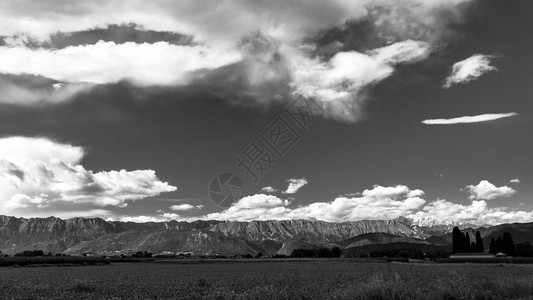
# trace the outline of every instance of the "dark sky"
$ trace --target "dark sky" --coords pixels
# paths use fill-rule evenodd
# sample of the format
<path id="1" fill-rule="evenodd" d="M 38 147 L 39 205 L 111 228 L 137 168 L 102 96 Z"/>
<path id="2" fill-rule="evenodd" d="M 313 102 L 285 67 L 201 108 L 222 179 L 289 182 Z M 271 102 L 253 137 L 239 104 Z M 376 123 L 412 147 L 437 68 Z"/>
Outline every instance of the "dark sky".
<path id="1" fill-rule="evenodd" d="M 154 170 L 159 180 L 177 187 L 177 191 L 148 194 L 137 200 L 124 200 L 129 205 L 94 205 L 89 201 L 72 210 L 66 197 L 39 207 L 38 214 L 32 204 L 0 213 L 26 216 L 65 213 L 86 209 L 104 209 L 108 214 L 94 213 L 98 216 L 117 218 L 144 216 L 163 219 L 163 213 L 178 213 L 182 218 L 206 216 L 211 213 L 221 213 L 217 217 L 233 215 L 210 201 L 208 191 L 210 180 L 221 172 L 235 172 L 244 182 L 246 195 L 259 199 L 263 187 L 270 186 L 282 191 L 288 187 L 288 180 L 305 178 L 308 183 L 295 194 L 273 193 L 276 200 L 289 200 L 291 209 L 319 202 L 328 203 L 343 195 L 359 199 L 361 193 L 378 185 L 384 187 L 408 186 L 410 190 L 423 189 L 426 204 L 444 198 L 449 205 L 460 204 L 467 213 L 473 201 L 485 201 L 488 208 L 462 219 L 454 219 L 443 212 L 447 221 L 489 222 L 482 214 L 510 214 L 495 221 L 532 221 L 533 167 L 531 132 L 533 109 L 530 98 L 533 91 L 529 70 L 533 69 L 532 2 L 525 0 L 497 1 L 468 1 L 457 9 L 462 17 L 446 22 L 446 36 L 434 41 L 426 37 L 432 48 L 428 56 L 415 62 L 394 65 L 395 72 L 386 78 L 374 81 L 355 91 L 347 89 L 361 105 L 356 120 L 339 119 L 332 115 L 326 102 L 315 101 L 327 109 L 326 116 L 313 120 L 307 133 L 298 128 L 301 139 L 255 184 L 234 159 L 279 116 L 288 121 L 285 109 L 293 99 L 287 93 L 289 82 L 284 81 L 287 74 L 277 68 L 284 63 L 283 52 L 276 54 L 259 73 L 275 70 L 279 78 L 258 88 L 242 77 L 247 63 L 238 62 L 227 67 L 196 71 L 186 84 L 166 85 L 142 84 L 125 78 L 118 82 L 97 83 L 54 104 L 46 99 L 55 92 L 49 88 L 53 83 L 78 84 L 39 72 L 23 75 L 0 69 L 0 88 L 18 87 L 30 93 L 39 93 L 39 101 L 21 105 L 17 97 L 6 93 L 0 104 L 0 136 L 42 137 L 63 144 L 84 147 L 84 155 L 79 165 L 95 173 L 113 170 Z M 92 44 L 99 40 L 113 41 L 118 45 L 129 42 L 153 44 L 158 41 L 167 41 L 171 45 L 195 45 L 194 31 L 189 36 L 170 30 L 154 30 L 135 27 L 133 18 L 130 25 L 114 25 L 107 28 L 78 30 L 76 34 L 57 34 L 46 42 L 39 42 L 39 36 L 24 46 L 31 51 L 59 51 L 65 47 Z M 342 26 L 322 28 L 320 34 L 307 34 L 308 39 L 317 43 L 318 59 L 326 60 L 338 52 L 366 51 L 388 45 L 383 40 L 376 42 L 372 36 L 381 29 L 367 16 Z M 442 86 L 453 65 L 476 54 L 490 55 L 492 70 L 467 83 L 458 83 L 446 89 Z M 450 125 L 426 125 L 421 121 L 512 112 L 517 116 L 484 122 Z M 473 197 L 469 191 L 484 179 L 491 184 L 498 195 Z M 324 49 L 335 39 L 344 45 L 328 55 Z M 170 205 L 189 204 L 197 208 L 173 211 Z M 329 213 L 325 220 L 350 220 Z M 390 196 L 394 201 L 405 201 L 409 195 Z M 267 215 L 269 206 L 257 205 Z M 424 211 L 424 206 L 406 212 Z M 13 36 L 4 28 L 3 37 Z M 74 63 L 69 69 L 83 67 Z M 393 211 L 394 205 L 382 208 Z M 376 204 L 384 199 L 377 195 Z M 521 183 L 510 183 L 517 178 Z"/>

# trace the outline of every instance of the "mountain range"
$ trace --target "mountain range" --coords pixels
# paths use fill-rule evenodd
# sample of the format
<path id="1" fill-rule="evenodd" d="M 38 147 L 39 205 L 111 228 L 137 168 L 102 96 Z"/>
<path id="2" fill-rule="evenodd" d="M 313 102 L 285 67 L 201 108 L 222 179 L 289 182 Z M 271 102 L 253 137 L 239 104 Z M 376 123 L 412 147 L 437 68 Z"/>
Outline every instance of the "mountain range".
<path id="1" fill-rule="evenodd" d="M 188 252 L 197 255 L 236 255 L 261 253 L 265 255 L 283 254 L 290 255 L 294 249 L 301 248 L 332 247 L 336 246 L 344 250 L 382 246 L 398 244 L 420 247 L 439 247 L 443 249 L 451 249 L 451 231 L 456 225 L 472 237 L 479 230 L 487 246 L 491 237 L 500 235 L 506 231 L 511 232 L 515 242 L 533 241 L 533 223 L 520 223 L 478 227 L 468 224 L 440 224 L 433 222 L 422 224 L 411 219 L 402 217 L 391 220 L 370 220 L 338 223 L 304 220 L 238 222 L 234 221 L 204 221 L 184 222 L 178 221 L 138 223 L 129 222 L 109 221 L 98 218 L 74 218 L 65 220 L 53 217 L 43 218 L 20 218 L 8 216 L 0 216 L 0 249 L 2 253 L 13 254 L 27 250 L 41 250 L 46 253 L 63 253 L 73 255 L 88 253 L 100 255 L 127 255 L 140 251 L 146 251 L 156 254 L 175 254 Z"/>

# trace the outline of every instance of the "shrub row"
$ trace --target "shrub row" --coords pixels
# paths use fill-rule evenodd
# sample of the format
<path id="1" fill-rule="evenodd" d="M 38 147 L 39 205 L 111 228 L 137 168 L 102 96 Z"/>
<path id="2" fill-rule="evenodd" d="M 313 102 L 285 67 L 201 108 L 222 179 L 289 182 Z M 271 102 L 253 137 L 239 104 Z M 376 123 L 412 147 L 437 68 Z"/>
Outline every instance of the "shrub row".
<path id="1" fill-rule="evenodd" d="M 108 260 L 103 258 L 91 257 L 73 257 L 75 256 L 67 257 L 44 256 L 42 257 L 0 257 L 0 266 L 12 266 L 19 265 L 17 266 L 38 265 L 53 265 L 66 264 L 73 265 L 71 264 L 81 265 L 86 264 L 90 265 L 101 264 L 108 264 L 111 262 Z"/>

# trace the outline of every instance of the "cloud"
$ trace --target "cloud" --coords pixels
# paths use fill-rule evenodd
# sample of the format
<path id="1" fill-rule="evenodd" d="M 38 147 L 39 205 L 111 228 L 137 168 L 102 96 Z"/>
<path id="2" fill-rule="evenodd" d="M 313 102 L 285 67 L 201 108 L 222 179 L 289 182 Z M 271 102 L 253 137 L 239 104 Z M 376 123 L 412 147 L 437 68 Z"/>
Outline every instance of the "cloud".
<path id="1" fill-rule="evenodd" d="M 26 216 L 29 217 L 37 217 L 46 218 L 52 216 L 63 219 L 67 219 L 80 217 L 93 218 L 106 218 L 113 214 L 111 211 L 103 209 L 88 209 L 86 210 L 82 210 L 60 211 L 56 211 L 52 213 L 48 211 L 42 211 L 37 210 Z"/>
<path id="2" fill-rule="evenodd" d="M 0 206 L 4 212 L 15 213 L 23 215 L 33 214 L 39 209 L 68 213 L 68 211 L 91 210 L 102 213 L 99 207 L 111 206 L 120 207 L 125 207 L 128 200 L 138 200 L 159 195 L 160 193 L 176 191 L 175 187 L 159 180 L 153 170 L 117 171 L 107 171 L 95 172 L 85 169 L 80 163 L 84 155 L 83 148 L 57 142 L 44 138 L 12 137 L 0 139 Z"/>
<path id="3" fill-rule="evenodd" d="M 130 222 L 138 223 L 155 222 L 163 222 L 175 220 L 181 220 L 181 216 L 177 214 L 173 213 L 164 213 L 154 216 L 148 216 L 144 215 L 136 216 L 131 216 L 113 217 L 109 217 L 105 220 L 107 221 L 111 221 Z"/>
<path id="4" fill-rule="evenodd" d="M 379 13 L 379 20 L 388 31 L 416 32 L 436 28 L 443 30 L 443 21 L 439 16 L 444 11 L 457 12 L 459 4 L 469 2 L 464 0 L 443 1 L 409 0 L 399 2 L 391 0 L 362 0 L 356 1 L 334 0 L 326 2 L 315 0 L 302 2 L 298 0 L 226 1 L 201 0 L 193 1 L 181 1 L 161 0 L 152 2 L 147 5 L 145 1 L 133 0 L 126 2 L 119 0 L 96 0 L 88 2 L 74 2 L 63 0 L 42 0 L 36 8 L 31 0 L 8 1 L 0 2 L 0 32 L 7 36 L 13 36 L 22 32 L 30 33 L 37 38 L 43 40 L 58 32 L 73 32 L 102 27 L 107 24 L 137 24 L 148 30 L 189 33 L 193 34 L 201 41 L 234 41 L 252 32 L 262 31 L 274 36 L 295 39 L 300 37 L 304 31 L 313 31 L 334 26 L 341 26 L 348 20 L 366 17 L 371 13 Z"/>
<path id="5" fill-rule="evenodd" d="M 522 182 L 518 179 L 514 179 L 510 180 L 510 183 L 513 183 L 518 184 Z"/>
<path id="6" fill-rule="evenodd" d="M 15 161 L 19 162 L 28 159 L 37 162 L 47 162 L 51 159 L 55 159 L 70 164 L 78 164 L 84 156 L 84 151 L 82 147 L 58 143 L 46 138 L 36 138 L 18 137 L 12 137 L 0 138 L 0 158 L 10 161 Z"/>
<path id="7" fill-rule="evenodd" d="M 261 191 L 269 193 L 273 193 L 278 192 L 278 189 L 275 188 L 271 186 L 269 186 L 261 188 Z"/>
<path id="8" fill-rule="evenodd" d="M 62 82 L 99 84 L 114 83 L 124 80 L 130 80 L 140 85 L 181 85 L 187 83 L 187 75 L 191 72 L 202 69 L 212 69 L 238 61 L 240 57 L 239 53 L 225 51 L 203 46 L 188 46 L 174 45 L 164 42 L 138 44 L 130 42 L 118 45 L 113 42 L 101 42 L 91 45 L 72 46 L 56 50 L 39 48 L 35 49 L 16 47 L 0 47 L 0 55 L 3 59 L 0 69 L 1 73 L 18 75 L 27 74 L 41 76 Z"/>
<path id="9" fill-rule="evenodd" d="M 38 76 L 22 75 L 12 75 L 0 74 L 0 90 L 2 90 L 2 95 L 0 95 L 0 103 L 23 106 L 27 106 L 49 104 L 55 104 L 65 102 L 71 100 L 76 96 L 90 91 L 95 86 L 87 83 L 57 83 L 56 81 Z"/>
<path id="10" fill-rule="evenodd" d="M 286 181 L 289 182 L 289 185 L 285 191 L 281 193 L 288 194 L 294 194 L 301 188 L 307 184 L 308 182 L 306 178 L 294 179 L 296 178 L 292 178 Z"/>
<path id="11" fill-rule="evenodd" d="M 229 208 L 219 213 L 213 213 L 206 215 L 206 219 L 219 220 L 237 220 L 241 221 L 264 220 L 288 219 L 287 213 L 291 211 L 287 206 L 291 203 L 287 200 L 284 200 L 272 195 L 256 194 L 256 195 L 244 197 L 235 203 Z"/>
<path id="12" fill-rule="evenodd" d="M 407 40 L 363 53 L 353 51 L 336 53 L 327 63 L 318 59 L 308 57 L 296 49 L 284 48 L 281 52 L 287 60 L 292 78 L 291 86 L 294 94 L 312 98 L 321 103 L 330 117 L 347 122 L 356 122 L 360 116 L 363 104 L 366 99 L 365 88 L 381 81 L 391 76 L 395 71 L 394 67 L 399 64 L 409 64 L 425 59 L 429 54 L 432 48 L 428 42 Z"/>
<path id="13" fill-rule="evenodd" d="M 497 187 L 493 184 L 486 180 L 482 180 L 479 184 L 466 186 L 465 189 L 471 193 L 469 199 L 474 200 L 482 200 L 480 199 L 488 200 L 492 200 L 498 198 L 504 198 L 509 197 L 515 194 L 516 192 L 515 190 L 509 187 L 505 186 Z"/>
<path id="14" fill-rule="evenodd" d="M 498 207 L 490 208 L 486 201 L 475 199 L 469 204 L 459 204 L 440 199 L 428 203 L 424 198 L 425 194 L 422 190 L 410 188 L 404 185 L 390 186 L 382 186 L 376 185 L 372 188 L 364 190 L 363 192 L 339 197 L 330 202 L 317 202 L 304 205 L 295 206 L 294 201 L 285 200 L 272 195 L 258 194 L 243 198 L 224 211 L 206 215 L 200 218 L 207 219 L 244 221 L 261 220 L 295 220 L 299 219 L 312 220 L 319 220 L 331 222 L 341 222 L 367 220 L 389 220 L 403 216 L 413 219 L 414 223 L 424 226 L 435 224 L 447 224 L 468 223 L 476 225 L 494 225 L 511 222 L 533 222 L 533 212 L 510 210 L 506 207 Z"/>
<path id="15" fill-rule="evenodd" d="M 429 119 L 422 121 L 423 124 L 430 125 L 445 125 L 460 124 L 475 123 L 492 121 L 500 119 L 505 118 L 513 117 L 518 115 L 518 113 L 512 112 L 510 113 L 488 114 L 477 115 L 475 116 L 466 116 L 448 119 Z"/>
<path id="16" fill-rule="evenodd" d="M 392 75 L 398 65 L 412 63 L 425 59 L 436 45 L 445 44 L 449 24 L 461 21 L 461 5 L 471 0 L 436 1 L 418 0 L 395 1 L 391 0 L 332 1 L 268 0 L 216 1 L 211 0 L 183 1 L 160 0 L 146 5 L 144 1 L 98 0 L 88 3 L 42 0 L 37 8 L 30 0 L 0 2 L 0 34 L 6 37 L 5 46 L 0 47 L 0 72 L 11 74 L 32 74 L 71 84 L 87 83 L 98 84 L 130 80 L 141 86 L 160 85 L 194 85 L 204 81 L 210 90 L 225 95 L 233 101 L 243 105 L 269 104 L 274 98 L 289 101 L 296 96 L 314 97 L 326 109 L 328 117 L 347 122 L 356 122 L 362 113 L 362 108 L 371 87 Z M 380 42 L 359 51 L 336 46 L 326 58 L 316 54 L 313 50 L 321 46 L 314 43 L 312 37 L 325 30 L 344 28 L 349 20 L 371 19 Z M 129 38 L 135 41 L 125 43 L 97 42 L 89 32 L 105 37 L 116 37 L 120 33 L 132 35 L 125 25 L 111 26 L 107 24 L 132 24 L 146 32 L 164 32 L 159 43 L 147 38 Z M 82 39 L 65 48 L 49 49 L 27 46 L 38 41 L 56 43 L 58 36 L 69 36 L 73 40 Z M 75 93 L 69 96 L 66 88 L 30 97 L 41 99 L 53 98 L 52 104 L 74 97 Z M 192 38 L 195 43 L 171 44 L 166 41 L 171 33 Z M 261 42 L 249 42 L 257 36 L 263 37 Z M 81 86 L 69 85 L 71 91 Z M 24 96 L 9 96 L 14 100 Z M 39 92 L 30 89 L 28 93 Z"/>
<path id="17" fill-rule="evenodd" d="M 183 204 L 177 204 L 179 205 L 174 205 L 170 206 L 170 209 L 176 211 L 186 211 L 199 210 L 203 208 L 203 205 L 199 205 Z"/>
<path id="18" fill-rule="evenodd" d="M 464 60 L 458 62 L 453 65 L 451 71 L 450 75 L 445 79 L 444 84 L 444 88 L 450 88 L 454 84 L 460 83 L 465 84 L 477 79 L 483 75 L 490 72 L 497 71 L 497 67 L 490 66 L 491 59 L 495 58 L 497 56 L 491 55 L 476 54 Z"/>
<path id="19" fill-rule="evenodd" d="M 289 207 L 292 203 L 288 200 L 284 200 L 272 195 L 259 194 L 243 198 L 227 209 L 219 213 L 208 214 L 206 217 L 210 219 L 237 220 L 241 221 L 262 220 L 287 220 L 302 219 L 321 220 L 333 222 L 339 222 L 372 219 L 390 219 L 409 214 L 414 212 L 426 202 L 420 196 L 424 193 L 419 190 L 410 190 L 407 186 L 386 187 L 376 186 L 372 189 L 364 191 L 361 196 L 340 197 L 331 202 L 317 202 L 294 208 Z"/>
<path id="20" fill-rule="evenodd" d="M 533 222 L 533 212 L 510 210 L 505 207 L 501 207 L 489 208 L 486 201 L 480 200 L 475 200 L 469 205 L 456 204 L 445 200 L 440 199 L 429 203 L 420 211 L 407 217 L 413 218 L 415 222 L 430 224 L 436 220 L 441 223 L 468 223 L 476 225 L 497 225 L 505 223 L 528 222 Z"/>

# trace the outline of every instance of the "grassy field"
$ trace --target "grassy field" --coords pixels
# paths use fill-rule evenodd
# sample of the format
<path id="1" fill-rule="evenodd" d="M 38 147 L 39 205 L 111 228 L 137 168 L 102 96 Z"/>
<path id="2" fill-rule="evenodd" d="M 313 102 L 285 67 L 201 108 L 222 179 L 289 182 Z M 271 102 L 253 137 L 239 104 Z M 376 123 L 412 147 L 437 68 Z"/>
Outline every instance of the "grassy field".
<path id="1" fill-rule="evenodd" d="M 529 265 L 436 264 L 368 263 L 346 259 L 342 260 L 297 261 L 221 263 L 126 263 L 96 266 L 5 267 L 0 269 L 0 299 L 29 299 L 44 298 L 67 299 L 143 299 L 166 298 L 189 299 L 465 299 L 533 299 L 533 267 Z"/>

